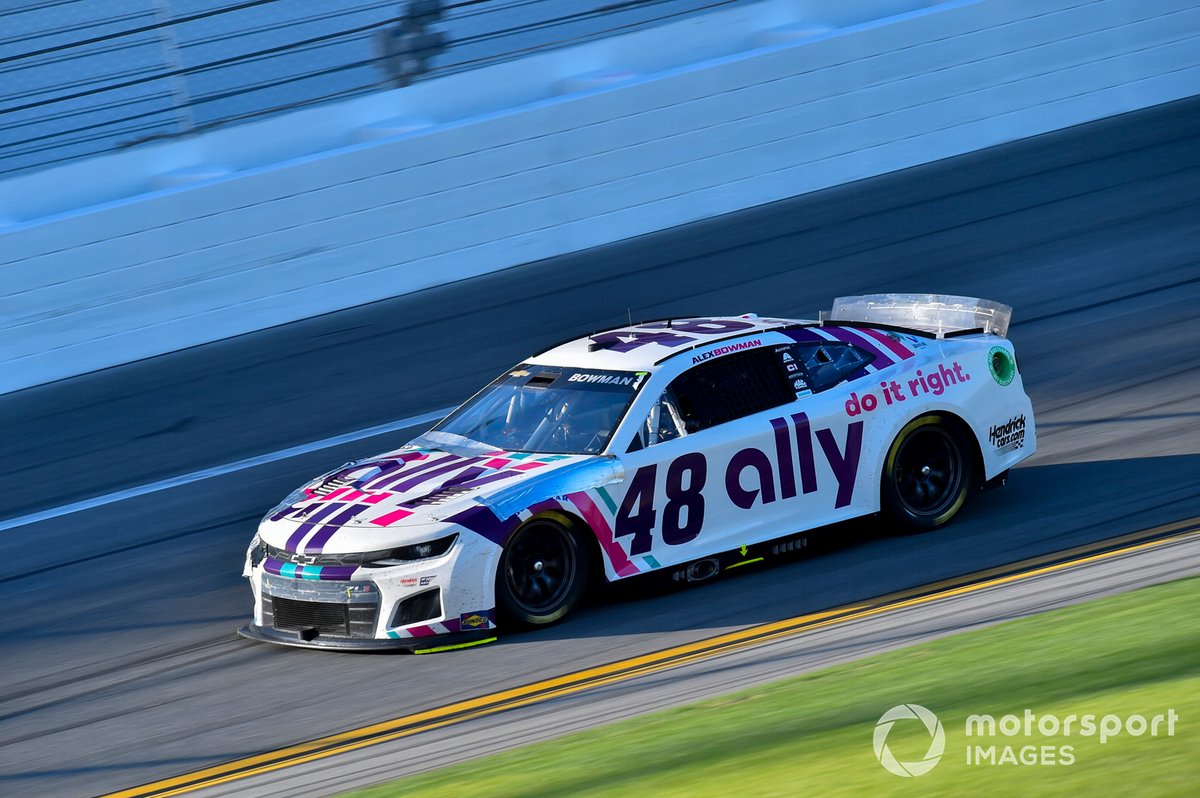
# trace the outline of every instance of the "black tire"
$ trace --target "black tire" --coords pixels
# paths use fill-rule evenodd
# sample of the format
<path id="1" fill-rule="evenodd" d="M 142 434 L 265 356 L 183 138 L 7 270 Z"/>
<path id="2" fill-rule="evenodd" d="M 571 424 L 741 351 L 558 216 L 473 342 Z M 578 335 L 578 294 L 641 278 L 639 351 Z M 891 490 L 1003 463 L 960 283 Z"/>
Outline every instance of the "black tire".
<path id="1" fill-rule="evenodd" d="M 590 568 L 588 548 L 579 528 L 563 519 L 545 516 L 532 518 L 514 532 L 501 554 L 496 581 L 497 606 L 502 618 L 519 626 L 540 626 L 556 622 L 568 614 L 579 602 L 586 590 Z"/>
<path id="2" fill-rule="evenodd" d="M 974 465 L 970 441 L 966 439 L 962 425 L 942 415 L 932 414 L 914 419 L 901 430 L 892 444 L 885 459 L 881 482 L 881 504 L 884 517 L 907 531 L 923 531 L 935 529 L 949 522 L 963 506 L 972 485 Z"/>

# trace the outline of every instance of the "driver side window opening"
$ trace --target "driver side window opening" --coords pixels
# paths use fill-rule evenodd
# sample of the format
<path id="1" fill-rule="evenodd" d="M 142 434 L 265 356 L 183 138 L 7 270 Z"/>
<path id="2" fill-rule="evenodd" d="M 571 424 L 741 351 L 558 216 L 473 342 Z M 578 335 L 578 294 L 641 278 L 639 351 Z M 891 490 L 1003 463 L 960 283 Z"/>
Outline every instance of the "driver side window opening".
<path id="1" fill-rule="evenodd" d="M 698 365 L 676 377 L 649 412 L 630 448 L 633 451 L 687 435 L 794 401 L 795 395 L 776 354 L 770 346 L 730 355 Z"/>
<path id="2" fill-rule="evenodd" d="M 686 434 L 685 422 L 678 409 L 672 392 L 668 389 L 661 395 L 656 403 L 652 406 L 635 439 L 631 451 L 682 437 Z"/>
<path id="3" fill-rule="evenodd" d="M 864 367 L 874 360 L 874 355 L 847 343 L 837 342 L 808 342 L 787 345 L 786 350 L 802 366 L 806 377 L 807 388 L 816 393 L 827 390 L 848 379 L 855 379 L 865 374 Z M 801 393 L 797 385 L 797 397 Z"/>

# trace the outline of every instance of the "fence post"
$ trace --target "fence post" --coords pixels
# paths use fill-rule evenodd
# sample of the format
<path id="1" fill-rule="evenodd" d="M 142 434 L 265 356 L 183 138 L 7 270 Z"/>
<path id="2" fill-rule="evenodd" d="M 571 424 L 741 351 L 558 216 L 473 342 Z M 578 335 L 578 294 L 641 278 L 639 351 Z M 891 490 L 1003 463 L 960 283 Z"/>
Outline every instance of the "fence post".
<path id="1" fill-rule="evenodd" d="M 409 86 L 416 78 L 428 72 L 430 60 L 445 51 L 446 35 L 443 31 L 431 31 L 427 28 L 442 17 L 444 11 L 441 0 L 406 0 L 402 6 L 398 25 L 376 31 L 376 46 L 381 65 L 391 81 L 398 87 Z"/>
<path id="2" fill-rule="evenodd" d="M 170 8 L 170 0 L 153 0 L 154 14 L 158 24 L 159 40 L 163 50 L 164 62 L 168 72 L 173 73 L 169 80 L 173 101 L 173 105 L 181 133 L 188 133 L 195 130 L 195 123 L 192 111 L 186 76 L 180 73 L 183 69 L 183 62 L 174 29 L 173 14 Z"/>

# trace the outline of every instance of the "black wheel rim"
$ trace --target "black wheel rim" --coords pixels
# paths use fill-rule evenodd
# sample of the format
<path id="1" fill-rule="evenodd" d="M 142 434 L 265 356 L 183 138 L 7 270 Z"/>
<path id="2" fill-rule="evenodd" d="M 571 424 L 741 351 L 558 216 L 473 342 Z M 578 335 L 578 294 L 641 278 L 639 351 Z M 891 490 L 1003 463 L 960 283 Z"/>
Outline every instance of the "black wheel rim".
<path id="1" fill-rule="evenodd" d="M 960 491 L 962 478 L 961 457 L 957 444 L 948 432 L 938 427 L 927 427 L 917 431 L 903 441 L 897 453 L 894 468 L 894 479 L 898 496 L 909 511 L 919 516 L 936 516 L 946 511 L 955 501 Z"/>
<path id="2" fill-rule="evenodd" d="M 507 548 L 505 574 L 510 595 L 520 607 L 531 614 L 544 614 L 555 610 L 568 593 L 574 578 L 576 565 L 575 554 L 567 531 L 556 525 L 540 524 L 522 529 Z"/>

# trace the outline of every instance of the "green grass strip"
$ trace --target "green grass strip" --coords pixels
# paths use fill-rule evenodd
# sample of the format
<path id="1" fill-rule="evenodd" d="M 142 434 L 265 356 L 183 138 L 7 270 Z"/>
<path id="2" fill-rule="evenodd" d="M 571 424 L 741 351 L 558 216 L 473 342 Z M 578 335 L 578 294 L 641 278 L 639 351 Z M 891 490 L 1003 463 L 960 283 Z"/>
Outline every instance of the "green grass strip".
<path id="1" fill-rule="evenodd" d="M 354 793 L 357 798 L 552 796 L 679 796 L 920 795 L 1196 795 L 1200 769 L 1200 578 L 1192 578 L 1111 597 L 894 651 L 725 696 L 593 729 Z M 1037 715 L 1153 715 L 1173 709 L 1178 716 L 1173 737 L 1121 733 L 1102 744 L 1098 737 L 1023 735 L 984 740 L 964 734 L 969 714 L 1021 715 L 1027 707 Z M 886 709 L 913 702 L 936 712 L 946 731 L 945 756 L 931 772 L 913 779 L 891 775 L 876 760 L 871 739 L 877 722 Z M 1053 746 L 1055 761 L 1065 760 L 1060 745 L 1071 745 L 1073 764 L 966 764 L 968 744 L 1012 746 L 1015 753 L 1027 746 Z M 898 721 L 886 742 L 900 761 L 920 760 L 931 738 L 918 721 Z"/>

